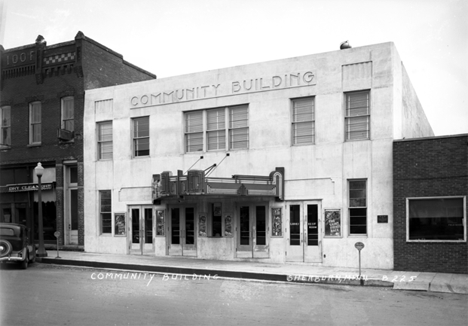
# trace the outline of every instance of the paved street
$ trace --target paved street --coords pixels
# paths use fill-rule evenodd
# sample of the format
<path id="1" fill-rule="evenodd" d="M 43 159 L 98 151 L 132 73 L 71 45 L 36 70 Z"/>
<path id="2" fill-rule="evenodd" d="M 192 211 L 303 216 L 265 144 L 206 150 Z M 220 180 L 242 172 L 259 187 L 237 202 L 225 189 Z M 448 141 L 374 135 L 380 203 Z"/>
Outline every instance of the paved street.
<path id="1" fill-rule="evenodd" d="M 0 270 L 1 286 L 1 325 L 238 325 L 442 325 L 466 325 L 468 318 L 468 296 L 455 294 L 397 291 L 387 288 L 360 287 L 332 285 L 306 285 L 228 280 L 218 278 L 214 275 L 192 275 L 158 274 L 64 267 L 34 263 L 28 270 L 20 270 L 14 265 L 2 265 Z"/>

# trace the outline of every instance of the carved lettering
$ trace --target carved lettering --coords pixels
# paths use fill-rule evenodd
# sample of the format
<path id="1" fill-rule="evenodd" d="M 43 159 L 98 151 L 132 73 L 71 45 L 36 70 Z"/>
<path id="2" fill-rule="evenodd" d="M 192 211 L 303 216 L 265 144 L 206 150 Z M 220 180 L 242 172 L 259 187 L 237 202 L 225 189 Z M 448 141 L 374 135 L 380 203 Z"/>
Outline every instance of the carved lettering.
<path id="1" fill-rule="evenodd" d="M 181 101 L 182 99 L 183 101 L 184 95 L 184 89 L 180 90 L 176 90 L 176 96 L 177 100 Z M 180 95 L 179 97 L 179 91 L 183 92 L 182 93 L 181 97 Z"/>
<path id="2" fill-rule="evenodd" d="M 214 89 L 214 94 L 215 92 L 214 96 L 215 96 L 219 95 L 217 93 L 218 87 L 221 85 L 219 84 L 215 85 L 212 85 Z"/>
<path id="3" fill-rule="evenodd" d="M 280 86 L 282 82 L 282 78 L 279 76 L 273 76 L 272 79 L 272 83 L 274 88 L 278 87 Z"/>
<path id="4" fill-rule="evenodd" d="M 240 83 L 236 81 L 234 82 L 232 82 L 232 92 L 235 93 L 239 92 L 241 89 Z"/>
<path id="5" fill-rule="evenodd" d="M 20 54 L 20 61 L 22 62 L 26 61 L 26 52 L 25 54 L 24 52 Z"/>
<path id="6" fill-rule="evenodd" d="M 303 78 L 304 82 L 309 83 L 311 83 L 315 76 L 314 75 L 312 72 L 308 71 L 309 72 L 304 73 Z"/>
<path id="7" fill-rule="evenodd" d="M 211 98 L 239 93 L 250 92 L 259 92 L 282 88 L 307 86 L 316 84 L 315 79 L 315 74 L 311 71 L 302 72 L 280 75 L 275 75 L 266 78 L 264 77 L 252 79 L 239 80 L 231 82 L 231 90 L 228 85 L 219 84 L 204 85 L 191 88 L 184 88 L 171 90 L 162 92 L 131 97 L 130 102 L 132 107 L 146 106 L 167 104 L 186 101 L 196 100 L 202 98 Z M 9 59 L 7 56 L 7 63 Z"/>

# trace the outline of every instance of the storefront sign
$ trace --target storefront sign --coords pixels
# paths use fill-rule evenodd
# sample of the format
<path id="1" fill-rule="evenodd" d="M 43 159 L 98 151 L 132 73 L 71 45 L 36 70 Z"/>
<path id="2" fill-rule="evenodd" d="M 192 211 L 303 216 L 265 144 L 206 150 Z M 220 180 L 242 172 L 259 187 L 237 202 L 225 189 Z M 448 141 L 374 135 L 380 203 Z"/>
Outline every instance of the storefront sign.
<path id="1" fill-rule="evenodd" d="M 316 76 L 314 72 L 310 71 L 304 71 L 264 77 L 260 77 L 233 81 L 225 83 L 210 84 L 200 85 L 188 88 L 172 89 L 130 97 L 130 107 L 133 108 L 162 105 L 166 104 L 182 102 L 240 94 L 267 91 L 279 89 L 299 87 L 316 85 Z"/>
<path id="2" fill-rule="evenodd" d="M 159 236 L 164 236 L 164 210 L 156 210 L 156 235 Z"/>
<path id="3" fill-rule="evenodd" d="M 38 191 L 39 189 L 38 184 L 18 184 L 14 185 L 7 185 L 4 190 L 2 186 L 2 192 L 11 192 L 9 193 L 15 192 L 19 192 Z M 42 183 L 41 185 L 41 189 L 42 191 L 49 190 L 53 190 L 54 186 L 54 183 Z"/>
<path id="4" fill-rule="evenodd" d="M 336 237 L 341 237 L 341 214 L 340 210 L 325 210 L 325 236 Z"/>
<path id="5" fill-rule="evenodd" d="M 231 235 L 232 237 L 232 218 L 229 214 L 225 216 L 225 229 L 224 236 L 230 237 Z"/>
<path id="6" fill-rule="evenodd" d="M 199 220 L 199 236 L 207 236 L 207 220 L 206 213 L 200 213 Z"/>
<path id="7" fill-rule="evenodd" d="M 114 235 L 117 236 L 125 236 L 126 234 L 126 224 L 125 213 L 115 213 L 114 216 L 114 228 L 115 226 Z"/>
<path id="8" fill-rule="evenodd" d="M 272 227 L 272 236 L 276 236 L 281 237 L 282 235 L 282 209 L 280 208 L 272 208 L 272 220 L 273 218 Z"/>

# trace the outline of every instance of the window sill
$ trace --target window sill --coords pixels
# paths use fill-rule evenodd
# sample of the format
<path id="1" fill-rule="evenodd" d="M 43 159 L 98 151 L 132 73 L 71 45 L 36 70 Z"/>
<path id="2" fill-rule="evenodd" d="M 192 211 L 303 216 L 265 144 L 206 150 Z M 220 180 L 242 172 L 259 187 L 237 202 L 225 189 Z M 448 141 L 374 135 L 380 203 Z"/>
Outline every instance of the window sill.
<path id="1" fill-rule="evenodd" d="M 407 243 L 466 243 L 466 240 L 406 240 Z"/>
<path id="2" fill-rule="evenodd" d="M 42 146 L 42 143 L 35 143 L 31 144 L 28 144 L 27 147 L 29 148 L 34 147 L 38 147 Z"/>
<path id="3" fill-rule="evenodd" d="M 315 145 L 315 143 L 305 143 L 303 144 L 292 144 L 291 147 L 295 147 L 308 146 Z"/>
<path id="4" fill-rule="evenodd" d="M 368 236 L 368 234 L 349 234 L 348 237 L 353 238 L 367 238 Z"/>
<path id="5" fill-rule="evenodd" d="M 0 151 L 7 151 L 11 150 L 11 146 L 0 146 Z"/>
<path id="6" fill-rule="evenodd" d="M 351 142 L 366 141 L 371 141 L 371 139 L 369 138 L 365 138 L 367 139 L 354 139 L 350 140 L 346 139 L 345 140 L 346 143 Z"/>

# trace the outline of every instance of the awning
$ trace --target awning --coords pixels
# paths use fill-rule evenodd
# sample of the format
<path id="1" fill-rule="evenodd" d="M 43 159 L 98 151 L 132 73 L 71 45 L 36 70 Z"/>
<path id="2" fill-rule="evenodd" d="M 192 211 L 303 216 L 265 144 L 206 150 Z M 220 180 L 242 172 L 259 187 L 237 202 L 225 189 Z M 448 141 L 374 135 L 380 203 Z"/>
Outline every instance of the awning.
<path id="1" fill-rule="evenodd" d="M 165 171 L 160 174 L 153 175 L 152 184 L 152 192 L 153 202 L 162 199 L 172 197 L 180 197 L 188 195 L 199 196 L 221 195 L 232 196 L 269 196 L 274 197 L 281 202 L 284 198 L 284 168 L 281 167 L 276 169 L 266 176 L 250 175 L 233 175 L 229 178 L 221 178 L 207 177 L 204 170 L 189 170 L 185 176 L 181 170 L 177 170 L 177 175 L 173 176 L 171 171 Z"/>

